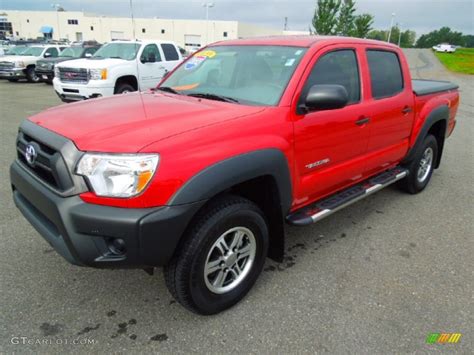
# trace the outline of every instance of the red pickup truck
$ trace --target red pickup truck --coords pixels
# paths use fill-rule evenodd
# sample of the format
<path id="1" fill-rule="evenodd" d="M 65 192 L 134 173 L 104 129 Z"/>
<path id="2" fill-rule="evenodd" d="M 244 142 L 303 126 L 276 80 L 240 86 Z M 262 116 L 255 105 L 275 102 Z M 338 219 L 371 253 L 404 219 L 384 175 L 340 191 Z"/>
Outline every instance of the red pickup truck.
<path id="1" fill-rule="evenodd" d="M 404 54 L 398 47 L 382 42 L 350 38 L 309 36 L 305 37 L 270 37 L 219 42 L 197 52 L 164 78 L 156 89 L 53 108 L 29 118 L 21 124 L 17 140 L 17 157 L 10 170 L 14 201 L 27 220 L 66 259 L 73 264 L 101 268 L 142 268 L 151 273 L 155 267 L 163 266 L 167 286 L 174 297 L 188 309 L 203 314 L 217 313 L 237 303 L 252 287 L 261 271 L 267 256 L 281 261 L 284 253 L 284 224 L 308 225 L 397 181 L 408 193 L 418 193 L 426 187 L 434 169 L 439 167 L 446 137 L 453 132 L 459 100 L 457 86 L 448 82 L 412 80 Z"/>

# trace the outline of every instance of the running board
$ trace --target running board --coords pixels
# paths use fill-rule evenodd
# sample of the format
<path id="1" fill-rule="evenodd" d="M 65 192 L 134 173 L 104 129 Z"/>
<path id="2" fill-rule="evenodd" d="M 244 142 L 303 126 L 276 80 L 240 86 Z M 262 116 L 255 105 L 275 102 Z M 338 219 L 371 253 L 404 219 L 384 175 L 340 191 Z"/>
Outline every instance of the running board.
<path id="1" fill-rule="evenodd" d="M 308 225 L 316 222 L 351 204 L 360 200 L 407 176 L 408 170 L 401 167 L 396 167 L 351 187 L 340 192 L 318 201 L 288 215 L 286 219 L 289 224 L 296 225 Z"/>

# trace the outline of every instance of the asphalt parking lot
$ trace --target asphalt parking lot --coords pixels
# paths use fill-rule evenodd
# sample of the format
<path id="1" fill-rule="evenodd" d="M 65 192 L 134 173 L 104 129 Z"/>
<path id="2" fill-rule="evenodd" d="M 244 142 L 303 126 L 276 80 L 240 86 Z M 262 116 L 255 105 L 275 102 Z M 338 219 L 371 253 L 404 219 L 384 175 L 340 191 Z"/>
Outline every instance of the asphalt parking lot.
<path id="1" fill-rule="evenodd" d="M 11 198 L 8 168 L 15 155 L 15 138 L 18 125 L 27 116 L 60 103 L 50 85 L 0 82 L 1 151 L 0 156 L 0 290 L 0 353 L 24 352 L 45 353 L 84 352 L 237 353 L 408 353 L 433 351 L 471 353 L 473 343 L 473 258 L 474 252 L 473 234 L 474 161 L 473 156 L 474 78 L 447 72 L 429 50 L 407 50 L 408 58 L 414 77 L 450 80 L 460 85 L 462 95 L 456 130 L 447 142 L 441 168 L 435 172 L 430 186 L 421 194 L 412 196 L 390 187 L 310 227 L 287 228 L 287 255 L 284 263 L 278 264 L 269 260 L 257 284 L 243 302 L 218 316 L 205 317 L 192 314 L 173 301 L 165 286 L 160 269 L 153 277 L 140 270 L 96 270 L 72 266 L 55 253 L 16 210 Z M 435 332 L 463 333 L 460 344 L 426 345 L 427 334 Z M 70 344 L 75 339 L 86 339 L 87 344 Z"/>

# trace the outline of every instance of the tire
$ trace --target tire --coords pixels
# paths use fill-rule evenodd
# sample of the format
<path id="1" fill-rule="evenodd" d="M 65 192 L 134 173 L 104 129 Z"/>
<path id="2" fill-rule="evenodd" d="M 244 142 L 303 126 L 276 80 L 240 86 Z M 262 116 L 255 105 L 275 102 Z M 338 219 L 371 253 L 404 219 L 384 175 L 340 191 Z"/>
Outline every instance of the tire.
<path id="1" fill-rule="evenodd" d="M 407 177 L 400 181 L 400 187 L 404 190 L 412 194 L 415 194 L 423 191 L 428 184 L 432 176 L 438 155 L 438 144 L 436 138 L 432 135 L 428 134 L 425 138 L 414 159 L 407 167 L 409 172 Z"/>
<path id="2" fill-rule="evenodd" d="M 218 313 L 233 306 L 241 300 L 253 286 L 262 270 L 268 250 L 268 228 L 263 213 L 253 202 L 237 196 L 227 195 L 215 200 L 196 217 L 191 228 L 185 236 L 176 253 L 169 264 L 164 269 L 164 273 L 166 284 L 170 292 L 179 303 L 188 309 L 198 314 L 209 315 Z M 233 251 L 223 256 L 222 249 L 226 249 L 220 241 L 224 240 L 231 251 L 233 242 L 238 240 L 240 235 L 240 242 L 236 243 Z"/>
<path id="3" fill-rule="evenodd" d="M 39 83 L 40 81 L 40 77 L 36 75 L 34 67 L 28 67 L 26 73 L 26 77 L 28 82 L 33 83 Z"/>
<path id="4" fill-rule="evenodd" d="M 6 79 L 10 82 L 18 82 L 18 79 Z"/>
<path id="5" fill-rule="evenodd" d="M 136 91 L 136 89 L 131 85 L 127 83 L 123 83 L 118 85 L 115 91 L 115 94 L 123 94 Z"/>

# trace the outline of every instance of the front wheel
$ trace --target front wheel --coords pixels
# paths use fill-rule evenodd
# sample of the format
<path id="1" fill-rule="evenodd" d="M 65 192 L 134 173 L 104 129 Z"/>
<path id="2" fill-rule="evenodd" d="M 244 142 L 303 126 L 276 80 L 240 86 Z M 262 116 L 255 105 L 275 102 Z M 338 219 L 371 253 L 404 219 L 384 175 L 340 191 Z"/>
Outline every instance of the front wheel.
<path id="1" fill-rule="evenodd" d="M 28 69 L 27 67 L 26 75 L 28 82 L 35 83 L 41 82 L 40 81 L 40 77 L 36 74 L 35 69 L 34 67 L 29 67 Z"/>
<path id="2" fill-rule="evenodd" d="M 406 191 L 413 194 L 419 193 L 428 185 L 434 170 L 438 155 L 438 144 L 436 138 L 432 135 L 427 135 L 424 140 L 416 156 L 411 163 L 407 166 L 409 173 L 407 177 L 400 181 L 400 186 Z"/>
<path id="3" fill-rule="evenodd" d="M 230 195 L 212 202 L 194 221 L 194 226 L 185 237 L 178 251 L 164 271 L 167 286 L 174 298 L 185 307 L 196 313 L 208 315 L 220 312 L 236 304 L 247 294 L 257 279 L 263 267 L 267 253 L 268 245 L 268 229 L 262 212 L 253 202 L 240 197 Z"/>
<path id="4" fill-rule="evenodd" d="M 115 91 L 115 94 L 125 94 L 136 91 L 136 90 L 132 85 L 125 83 L 118 85 Z"/>

